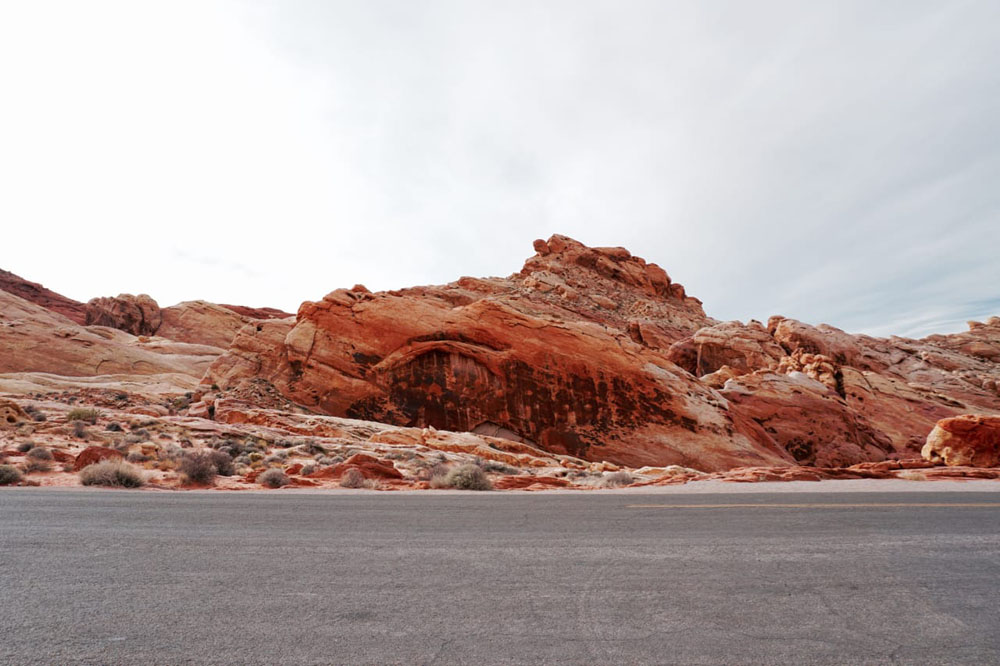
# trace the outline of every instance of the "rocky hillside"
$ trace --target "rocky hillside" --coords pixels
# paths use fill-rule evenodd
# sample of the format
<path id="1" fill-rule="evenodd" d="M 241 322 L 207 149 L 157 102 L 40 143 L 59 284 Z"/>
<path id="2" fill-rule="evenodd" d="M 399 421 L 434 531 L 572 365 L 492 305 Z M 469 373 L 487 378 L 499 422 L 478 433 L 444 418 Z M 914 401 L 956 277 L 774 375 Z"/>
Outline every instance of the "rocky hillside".
<path id="1" fill-rule="evenodd" d="M 813 326 L 776 316 L 762 323 L 718 322 L 706 316 L 701 305 L 659 267 L 618 248 L 589 248 L 562 235 L 534 243 L 536 252 L 519 272 L 506 278 L 463 278 L 451 284 L 372 294 L 364 288 L 341 289 L 301 306 L 296 318 L 243 328 L 229 351 L 212 364 L 205 381 L 227 387 L 249 378 L 265 378 L 290 400 L 321 413 L 400 425 L 486 433 L 532 444 L 550 452 L 633 466 L 677 464 L 707 470 L 787 463 L 836 466 L 916 456 L 936 420 L 966 412 L 1000 413 L 1000 318 L 972 324 L 968 333 L 915 340 L 850 335 L 830 326 Z"/>
<path id="2" fill-rule="evenodd" d="M 234 455 L 236 475 L 224 487 L 250 487 L 268 467 L 278 467 L 300 486 L 337 484 L 355 453 L 376 456 L 361 472 L 388 487 L 427 487 L 433 469 L 473 462 L 490 473 L 494 487 L 598 487 L 609 473 L 639 485 L 723 477 L 737 480 L 847 478 L 909 474 L 915 469 L 928 478 L 994 475 L 992 471 L 930 470 L 933 466 L 990 459 L 993 444 L 958 447 L 942 426 L 924 462 L 919 454 L 936 422 L 964 414 L 978 414 L 976 424 L 1000 414 L 1000 317 L 970 324 L 969 332 L 917 340 L 850 335 L 836 328 L 772 316 L 767 322 L 717 322 L 661 268 L 619 248 L 591 248 L 561 235 L 534 244 L 534 252 L 519 272 L 504 278 L 462 278 L 451 284 L 374 293 L 359 285 L 302 304 L 297 313 L 191 301 L 162 309 L 151 297 L 124 294 L 79 303 L 8 273 L 0 274 L 0 395 L 13 416 L 0 425 L 0 455 L 16 461 L 32 436 L 63 458 L 74 458 L 92 444 L 139 460 L 158 485 L 183 483 L 182 461 L 193 452 L 222 449 Z M 70 482 L 26 459 L 22 466 L 47 483 Z M 72 415 L 81 408 L 98 410 L 82 429 Z"/>

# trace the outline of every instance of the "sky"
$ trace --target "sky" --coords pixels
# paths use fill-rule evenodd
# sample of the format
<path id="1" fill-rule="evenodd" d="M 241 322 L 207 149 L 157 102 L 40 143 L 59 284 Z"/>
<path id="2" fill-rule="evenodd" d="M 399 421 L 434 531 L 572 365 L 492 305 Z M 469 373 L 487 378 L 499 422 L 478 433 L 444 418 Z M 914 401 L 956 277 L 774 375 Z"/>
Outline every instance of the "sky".
<path id="1" fill-rule="evenodd" d="M 150 294 L 164 306 L 193 299 L 287 309 L 359 282 L 375 290 L 515 273 L 532 253 L 531 241 L 561 232 L 590 245 L 622 246 L 661 265 L 718 319 L 765 319 L 773 313 L 877 335 L 964 331 L 966 321 L 1000 314 L 1000 3 L 965 1 L 553 1 L 287 0 L 270 2 L 97 0 L 60 2 L 0 0 L 0 266 L 78 300 L 124 292 Z"/>

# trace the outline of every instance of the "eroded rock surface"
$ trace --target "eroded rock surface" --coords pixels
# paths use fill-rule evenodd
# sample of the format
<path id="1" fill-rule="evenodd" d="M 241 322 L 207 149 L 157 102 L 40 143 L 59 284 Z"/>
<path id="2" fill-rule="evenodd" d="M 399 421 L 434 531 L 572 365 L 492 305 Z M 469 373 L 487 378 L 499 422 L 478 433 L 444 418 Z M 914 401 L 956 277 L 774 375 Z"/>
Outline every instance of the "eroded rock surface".
<path id="1" fill-rule="evenodd" d="M 1000 466 L 1000 417 L 976 415 L 964 415 L 957 417 L 940 420 L 929 435 L 921 454 L 926 460 L 951 466 L 996 467 Z"/>

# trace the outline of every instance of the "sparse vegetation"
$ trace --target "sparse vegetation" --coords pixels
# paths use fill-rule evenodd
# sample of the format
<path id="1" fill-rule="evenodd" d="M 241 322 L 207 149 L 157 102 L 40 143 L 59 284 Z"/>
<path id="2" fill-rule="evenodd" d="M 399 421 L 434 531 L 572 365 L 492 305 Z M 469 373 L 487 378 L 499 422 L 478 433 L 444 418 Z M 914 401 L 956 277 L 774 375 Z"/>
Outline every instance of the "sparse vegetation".
<path id="1" fill-rule="evenodd" d="M 212 483 L 217 475 L 230 476 L 235 472 L 232 458 L 224 452 L 209 450 L 202 450 L 185 454 L 178 465 L 178 469 L 187 484 L 198 484 L 207 485 Z"/>
<path id="2" fill-rule="evenodd" d="M 365 478 L 361 471 L 353 467 L 345 471 L 340 480 L 340 486 L 344 488 L 359 488 L 364 487 Z"/>
<path id="3" fill-rule="evenodd" d="M 286 474 L 282 470 L 275 468 L 271 468 L 260 474 L 257 478 L 258 482 L 262 485 L 271 488 L 278 488 L 287 485 L 290 481 Z"/>
<path id="4" fill-rule="evenodd" d="M 25 440 L 17 445 L 16 449 L 20 452 L 24 453 L 28 452 L 35 447 L 35 443 L 29 440 Z"/>
<path id="5" fill-rule="evenodd" d="M 507 475 L 519 473 L 517 469 L 500 461 L 476 459 L 476 464 L 482 468 L 484 472 L 491 473 L 498 473 Z"/>
<path id="6" fill-rule="evenodd" d="M 99 410 L 91 408 L 73 408 L 67 415 L 67 421 L 74 421 L 87 422 L 91 424 L 96 424 L 100 414 Z"/>
<path id="7" fill-rule="evenodd" d="M 126 460 L 131 463 L 135 463 L 139 464 L 147 462 L 153 459 L 152 457 L 143 453 L 139 451 L 134 451 L 127 454 Z"/>
<path id="8" fill-rule="evenodd" d="M 616 471 L 604 475 L 601 480 L 601 487 L 622 487 L 630 485 L 634 482 L 633 478 L 627 471 Z"/>
<path id="9" fill-rule="evenodd" d="M 492 489 L 492 485 L 481 467 L 473 463 L 468 463 L 449 469 L 445 475 L 435 474 L 432 467 L 431 488 L 447 488 L 482 491 Z"/>
<path id="10" fill-rule="evenodd" d="M 43 461 L 53 461 L 53 454 L 49 449 L 42 447 L 35 446 L 28 451 L 26 455 L 27 459 L 33 459 Z"/>
<path id="11" fill-rule="evenodd" d="M 141 471 L 134 466 L 119 459 L 107 459 L 88 466 L 80 470 L 79 477 L 82 484 L 88 486 L 94 485 L 112 487 L 139 488 L 145 483 Z"/>
<path id="12" fill-rule="evenodd" d="M 45 472 L 52 470 L 49 461 L 44 460 L 28 458 L 23 465 L 23 468 L 26 473 Z"/>
<path id="13" fill-rule="evenodd" d="M 14 466 L 4 464 L 6 465 L 0 465 L 0 486 L 5 485 L 12 485 L 18 483 L 22 480 L 22 473 Z"/>
<path id="14" fill-rule="evenodd" d="M 116 422 L 112 422 L 107 425 L 105 429 L 112 432 L 122 432 L 123 428 Z"/>
<path id="15" fill-rule="evenodd" d="M 73 425 L 73 436 L 79 439 L 87 439 L 87 429 L 84 421 L 80 420 L 72 421 Z"/>
<path id="16" fill-rule="evenodd" d="M 301 475 L 306 476 L 313 473 L 316 469 L 316 465 L 310 463 L 305 465 L 301 468 L 300 473 Z"/>

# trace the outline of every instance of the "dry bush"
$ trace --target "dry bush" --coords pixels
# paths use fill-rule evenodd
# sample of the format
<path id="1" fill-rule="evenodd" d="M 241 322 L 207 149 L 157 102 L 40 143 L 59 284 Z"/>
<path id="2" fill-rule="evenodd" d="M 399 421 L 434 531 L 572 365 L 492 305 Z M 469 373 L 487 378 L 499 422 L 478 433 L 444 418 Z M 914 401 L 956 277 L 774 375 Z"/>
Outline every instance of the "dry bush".
<path id="1" fill-rule="evenodd" d="M 96 485 L 101 486 L 135 488 L 141 487 L 144 483 L 142 473 L 138 468 L 119 459 L 106 459 L 83 468 L 80 472 L 79 476 L 81 483 L 87 486 Z"/>
<path id="2" fill-rule="evenodd" d="M 134 451 L 129 453 L 126 457 L 127 462 L 140 464 L 145 463 L 153 459 L 152 457 L 143 453 L 139 451 Z"/>
<path id="3" fill-rule="evenodd" d="M 185 479 L 186 483 L 201 484 L 211 484 L 217 475 L 230 476 L 235 472 L 232 458 L 224 452 L 211 450 L 201 450 L 185 454 L 178 465 L 178 469 Z"/>
<path id="4" fill-rule="evenodd" d="M 618 471 L 606 474 L 602 477 L 600 486 L 605 487 L 621 487 L 631 485 L 634 481 L 633 477 L 626 471 Z"/>
<path id="5" fill-rule="evenodd" d="M 5 485 L 10 485 L 18 483 L 22 480 L 22 474 L 17 468 L 11 465 L 0 465 L 0 486 Z"/>
<path id="6" fill-rule="evenodd" d="M 281 470 L 276 468 L 272 468 L 265 471 L 258 476 L 257 480 L 260 484 L 270 488 L 278 488 L 287 485 L 290 481 L 287 475 Z"/>
<path id="7" fill-rule="evenodd" d="M 89 422 L 91 425 L 95 424 L 100 416 L 99 410 L 91 408 L 73 408 L 67 415 L 67 421 L 78 421 Z"/>
<path id="8" fill-rule="evenodd" d="M 23 469 L 26 473 L 43 472 L 51 471 L 51 465 L 47 460 L 27 458 L 23 465 Z"/>
<path id="9" fill-rule="evenodd" d="M 432 475 L 431 482 L 431 488 L 448 488 L 479 491 L 492 489 L 492 485 L 482 468 L 472 462 L 448 470 L 444 476 Z"/>
<path id="10" fill-rule="evenodd" d="M 365 478 L 361 471 L 356 468 L 349 468 L 341 477 L 339 485 L 344 488 L 359 488 L 364 487 L 365 482 Z"/>
<path id="11" fill-rule="evenodd" d="M 34 459 L 44 461 L 53 461 L 53 454 L 48 448 L 35 446 L 27 452 L 26 457 L 30 459 Z"/>
<path id="12" fill-rule="evenodd" d="M 87 430 L 84 421 L 77 420 L 72 422 L 73 424 L 73 434 L 76 438 L 81 439 L 86 439 L 87 435 Z"/>
<path id="13" fill-rule="evenodd" d="M 34 442 L 30 441 L 31 440 L 26 440 L 17 445 L 16 450 L 23 453 L 29 452 L 35 446 Z"/>

